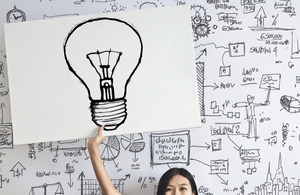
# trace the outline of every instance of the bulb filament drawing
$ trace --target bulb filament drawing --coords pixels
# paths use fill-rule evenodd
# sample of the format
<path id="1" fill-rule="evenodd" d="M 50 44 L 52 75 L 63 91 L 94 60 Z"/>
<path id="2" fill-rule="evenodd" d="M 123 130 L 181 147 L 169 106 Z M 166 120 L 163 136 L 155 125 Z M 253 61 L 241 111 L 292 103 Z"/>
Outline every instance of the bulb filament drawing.
<path id="1" fill-rule="evenodd" d="M 92 120 L 97 126 L 105 125 L 104 130 L 116 130 L 119 126 L 125 122 L 127 115 L 126 101 L 127 86 L 132 76 L 140 64 L 142 56 L 143 48 L 141 37 L 134 27 L 126 22 L 115 18 L 97 18 L 86 21 L 75 26 L 68 35 L 64 44 L 64 55 L 70 71 L 77 77 L 86 88 L 91 102 L 90 107 Z"/>
<path id="2" fill-rule="evenodd" d="M 100 85 L 101 95 L 102 93 L 101 99 L 102 101 L 107 100 L 114 100 L 115 98 L 113 82 L 112 74 L 110 74 L 112 67 L 116 66 L 122 54 L 121 52 L 111 51 L 111 50 L 99 52 L 98 50 L 94 52 L 87 54 L 87 58 L 88 58 L 91 64 L 99 75 L 100 77 Z"/>

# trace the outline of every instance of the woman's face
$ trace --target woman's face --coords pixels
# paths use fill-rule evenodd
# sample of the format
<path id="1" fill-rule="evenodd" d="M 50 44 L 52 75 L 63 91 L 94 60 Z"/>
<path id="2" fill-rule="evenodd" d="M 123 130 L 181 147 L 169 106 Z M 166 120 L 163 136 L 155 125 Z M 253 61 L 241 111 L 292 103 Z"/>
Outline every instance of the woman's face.
<path id="1" fill-rule="evenodd" d="M 193 191 L 192 193 L 192 188 L 188 179 L 178 174 L 174 176 L 173 176 L 169 182 L 169 183 L 166 190 L 165 195 L 194 195 Z"/>

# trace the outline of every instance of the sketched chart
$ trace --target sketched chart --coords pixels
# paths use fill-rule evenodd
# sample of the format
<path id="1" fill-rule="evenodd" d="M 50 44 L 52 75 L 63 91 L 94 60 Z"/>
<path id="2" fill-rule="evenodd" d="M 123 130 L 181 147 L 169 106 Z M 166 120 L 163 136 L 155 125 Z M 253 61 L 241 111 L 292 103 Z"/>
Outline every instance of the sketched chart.
<path id="1" fill-rule="evenodd" d="M 116 159 L 118 156 L 120 152 L 120 143 L 117 137 L 115 136 L 109 136 L 104 142 L 103 141 L 99 147 L 99 148 L 101 155 L 102 160 L 108 161 L 112 161 Z"/>
<path id="2" fill-rule="evenodd" d="M 85 176 L 83 172 L 82 172 L 79 177 L 81 184 L 80 194 L 83 195 L 102 195 L 102 193 L 101 188 L 97 179 L 84 179 Z M 123 194 L 124 188 L 124 179 L 113 179 L 111 180 L 116 190 L 121 194 Z"/>
<path id="3" fill-rule="evenodd" d="M 136 134 L 122 135 L 121 140 L 121 144 L 124 149 L 135 154 L 135 156 L 133 160 L 134 161 L 136 162 L 139 159 L 137 158 L 136 157 L 136 153 L 138 153 L 144 150 L 145 146 L 145 143 L 143 137 L 141 133 Z"/>

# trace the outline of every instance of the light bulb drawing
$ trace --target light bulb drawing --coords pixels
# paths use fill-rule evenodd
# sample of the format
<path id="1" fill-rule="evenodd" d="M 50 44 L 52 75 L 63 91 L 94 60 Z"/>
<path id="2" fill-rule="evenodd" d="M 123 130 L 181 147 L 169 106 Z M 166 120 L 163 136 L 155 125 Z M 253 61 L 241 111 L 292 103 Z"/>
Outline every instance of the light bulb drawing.
<path id="1" fill-rule="evenodd" d="M 119 126 L 125 122 L 127 115 L 126 101 L 127 86 L 133 74 L 134 74 L 141 62 L 143 51 L 143 43 L 140 35 L 133 25 L 120 19 L 103 17 L 104 18 L 96 18 L 85 21 L 75 26 L 69 33 L 66 38 L 63 46 L 65 59 L 69 69 L 80 81 L 86 87 L 91 104 L 90 108 L 93 122 L 99 126 L 104 125 L 106 131 L 116 130 Z"/>

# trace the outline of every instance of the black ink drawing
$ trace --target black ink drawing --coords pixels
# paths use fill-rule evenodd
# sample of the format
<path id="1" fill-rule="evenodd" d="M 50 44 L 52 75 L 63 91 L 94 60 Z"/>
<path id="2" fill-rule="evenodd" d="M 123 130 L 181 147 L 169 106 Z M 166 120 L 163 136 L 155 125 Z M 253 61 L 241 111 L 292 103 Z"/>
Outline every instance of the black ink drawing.
<path id="1" fill-rule="evenodd" d="M 127 10 L 126 9 L 126 7 L 121 5 L 118 5 L 118 3 L 112 3 L 114 4 L 110 4 L 110 9 L 107 10 L 106 8 L 103 12 L 103 13 L 118 12 Z M 94 1 L 97 2 L 99 1 Z"/>
<path id="2" fill-rule="evenodd" d="M 240 159 L 242 160 L 242 164 L 248 163 L 247 174 L 251 175 L 252 173 L 256 173 L 257 171 L 256 162 L 260 162 L 260 150 L 258 149 L 240 149 L 239 151 Z"/>
<path id="3" fill-rule="evenodd" d="M 218 175 L 220 174 L 224 174 L 228 175 L 229 173 L 229 161 L 227 160 L 221 159 L 217 159 L 219 160 L 211 160 L 210 165 L 210 172 L 211 170 L 210 174 L 214 174 L 218 176 L 222 181 L 221 183 L 225 185 L 228 185 L 228 180 L 226 181 Z"/>
<path id="4" fill-rule="evenodd" d="M 295 7 L 292 6 L 292 4 L 291 0 L 282 0 L 280 1 L 275 1 L 274 6 L 275 9 L 282 9 L 282 12 L 287 13 L 291 16 L 296 16 Z"/>
<path id="5" fill-rule="evenodd" d="M 14 8 L 7 13 L 6 18 L 7 23 L 11 23 L 22 22 L 26 21 L 26 14 L 21 10 L 17 8 L 16 7 L 15 5 Z"/>
<path id="6" fill-rule="evenodd" d="M 118 163 L 115 162 L 115 160 L 118 156 L 120 152 L 120 143 L 117 137 L 115 136 L 110 136 L 104 141 L 103 141 L 99 147 L 100 153 L 101 153 L 101 157 L 103 161 L 113 161 L 114 163 L 116 168 L 118 168 Z"/>
<path id="7" fill-rule="evenodd" d="M 99 146 L 103 161 L 116 188 L 122 194 L 156 194 L 158 180 L 162 173 L 161 170 L 177 166 L 186 167 L 191 170 L 198 170 L 193 173 L 199 187 L 198 194 L 205 195 L 221 194 L 234 195 L 267 195 L 300 194 L 299 173 L 299 158 L 293 154 L 299 154 L 300 133 L 298 120 L 300 111 L 300 69 L 299 18 L 299 5 L 297 0 L 206 0 L 199 2 L 192 0 L 190 4 L 192 31 L 193 39 L 202 42 L 195 47 L 195 60 L 202 128 L 192 130 L 176 130 L 172 132 L 133 134 L 107 137 L 104 143 Z M 21 190 L 30 195 L 71 194 L 91 195 L 102 194 L 101 190 L 92 170 L 87 149 L 87 139 L 32 143 L 21 146 L 13 146 L 13 129 L 7 113 L 9 108 L 9 92 L 6 80 L 9 75 L 6 74 L 7 65 L 4 44 L 0 39 L 0 116 L 0 194 L 16 194 Z M 111 18 L 99 18 L 82 22 L 69 30 L 64 47 L 67 64 L 87 89 L 89 99 L 97 102 L 90 105 L 97 108 L 93 113 L 93 121 L 99 125 L 107 124 L 96 119 L 104 112 L 99 111 L 102 102 L 118 101 L 125 102 L 125 94 L 129 95 L 130 89 L 123 88 L 125 93 L 119 96 L 117 81 L 124 71 L 119 69 L 126 54 L 122 45 L 127 36 L 122 35 L 123 31 L 114 26 L 122 25 L 131 32 L 132 38 L 137 38 L 135 45 L 128 42 L 130 47 L 142 49 L 137 52 L 134 71 L 138 74 L 137 64 L 141 61 L 143 45 L 139 34 L 130 23 Z M 2 6 L 6 9 L 3 22 L 19 22 L 31 19 L 53 19 L 71 15 L 88 14 L 90 10 L 107 13 L 135 9 L 154 8 L 186 4 L 184 0 L 180 1 L 147 0 L 133 1 L 107 0 L 72 0 L 67 3 L 53 0 L 20 3 L 22 0 L 15 0 L 14 4 Z M 96 80 L 86 83 L 79 71 L 72 64 L 77 61 L 83 65 L 80 69 L 92 68 L 87 75 Z M 127 108 L 117 105 L 113 113 L 123 109 L 126 113 L 116 117 L 120 124 L 125 123 Z M 36 5 L 44 11 L 37 13 L 31 12 Z M 91 24 L 90 29 L 96 29 L 96 33 L 84 28 Z M 109 121 L 111 128 L 119 125 Z M 81 59 L 70 58 L 81 54 Z M 111 66 L 118 65 L 111 70 L 105 65 Z M 131 82 L 136 82 L 132 72 Z M 108 29 L 107 36 L 101 29 Z M 108 45 L 114 41 L 121 44 Z M 106 22 L 113 28 L 107 28 Z M 90 88 L 89 83 L 95 83 Z M 125 187 L 130 183 L 130 188 Z"/>
<path id="8" fill-rule="evenodd" d="M 156 165 L 168 164 L 179 163 L 189 165 L 190 161 L 190 135 L 188 130 L 185 130 L 181 131 L 177 131 L 169 133 L 153 133 L 150 135 L 151 143 L 151 166 Z"/>
<path id="9" fill-rule="evenodd" d="M 212 151 L 218 151 L 222 150 L 222 143 L 221 145 L 222 142 L 221 137 L 220 139 L 214 140 L 211 141 Z"/>
<path id="10" fill-rule="evenodd" d="M 300 100 L 294 97 L 286 95 L 283 95 L 280 99 L 280 103 L 282 107 L 281 111 L 282 109 L 283 111 L 283 109 L 290 113 L 300 113 Z"/>
<path id="11" fill-rule="evenodd" d="M 136 134 L 122 135 L 121 139 L 121 144 L 124 149 L 129 151 L 130 152 L 134 153 L 134 156 L 133 161 L 135 162 L 139 159 L 136 157 L 136 153 L 138 153 L 144 150 L 145 146 L 145 143 L 143 137 L 141 133 Z"/>
<path id="12" fill-rule="evenodd" d="M 116 0 L 90 0 L 93 4 L 93 2 L 100 3 L 115 2 L 115 1 Z M 87 1 L 85 0 L 78 0 L 80 1 L 75 1 L 74 4 L 79 5 L 82 3 L 85 3 Z"/>
<path id="13" fill-rule="evenodd" d="M 70 140 L 53 142 L 49 142 L 49 146 L 45 146 L 48 147 L 49 147 L 51 152 L 55 152 L 54 156 L 55 157 L 51 160 L 56 163 L 57 162 L 57 158 L 59 155 L 58 151 L 62 151 L 64 157 L 70 157 L 83 156 L 86 161 L 89 158 L 86 151 L 87 147 L 87 139 L 77 139 L 75 140 Z"/>
<path id="14" fill-rule="evenodd" d="M 43 18 L 44 19 L 53 19 L 67 17 L 73 16 L 77 16 L 80 14 L 65 14 L 57 15 L 53 15 L 49 16 L 51 15 L 45 15 L 44 13 Z"/>
<path id="15" fill-rule="evenodd" d="M 256 19 L 256 26 L 250 26 L 251 30 L 254 31 L 270 31 L 279 30 L 288 31 L 295 30 L 294 28 L 278 27 L 272 27 L 276 25 L 274 25 L 274 21 L 275 21 L 277 25 L 276 19 L 274 20 L 273 21 L 270 27 L 266 26 L 265 25 L 265 18 L 267 18 L 267 16 L 263 7 L 261 6 L 259 10 L 254 18 Z"/>
<path id="16" fill-rule="evenodd" d="M 67 36 L 63 47 L 65 59 L 70 71 L 74 74 L 87 89 L 89 98 L 91 102 L 90 108 L 92 113 L 92 119 L 95 124 L 99 126 L 104 125 L 106 130 L 116 130 L 119 126 L 125 122 L 127 116 L 126 101 L 125 97 L 127 92 L 127 86 L 132 76 L 141 62 L 143 47 L 141 37 L 136 29 L 130 24 L 124 21 L 114 18 L 96 18 L 85 21 L 75 26 Z"/>
<path id="17" fill-rule="evenodd" d="M 13 137 L 12 124 L 8 123 L 1 123 L 0 126 L 0 149 L 12 149 L 13 147 Z M 2 115 L 3 117 L 3 114 Z"/>
<path id="18" fill-rule="evenodd" d="M 75 169 L 74 166 L 70 165 L 70 163 L 67 163 L 66 165 L 66 169 L 65 173 L 68 174 L 69 174 L 69 179 L 70 179 L 68 183 L 69 187 L 71 188 L 72 187 L 74 183 L 73 184 L 71 174 L 74 173 Z"/>
<path id="19" fill-rule="evenodd" d="M 299 41 L 298 37 L 295 39 L 294 35 L 295 37 L 293 30 L 291 33 L 291 59 L 300 59 L 300 54 Z"/>
<path id="20" fill-rule="evenodd" d="M 29 193 L 29 195 L 43 194 L 44 195 L 64 195 L 64 190 L 60 182 L 56 182 L 58 183 L 54 183 L 48 184 L 46 183 L 42 185 L 38 186 L 31 187 L 31 189 Z"/>
<path id="21" fill-rule="evenodd" d="M 201 6 L 195 5 L 193 6 L 191 6 L 191 10 L 192 14 L 191 18 L 193 31 L 194 41 L 198 41 L 200 37 L 208 37 L 208 36 L 210 33 L 210 28 L 209 23 L 211 20 L 211 16 L 207 14 L 205 9 Z"/>
<path id="22" fill-rule="evenodd" d="M 148 1 L 140 3 L 138 0 L 137 3 L 139 5 L 134 5 L 134 7 L 138 7 L 138 9 L 146 9 L 153 8 L 162 7 L 164 6 L 160 0 L 157 0 L 157 2 L 152 1 Z"/>
<path id="23" fill-rule="evenodd" d="M 99 184 L 97 179 L 84 179 L 85 177 L 84 171 L 83 173 L 82 171 L 78 178 L 79 181 L 80 179 L 81 185 L 81 190 L 80 188 L 81 194 L 82 195 L 98 195 L 102 194 L 102 192 Z M 130 174 L 126 174 L 128 175 L 125 175 L 125 178 L 117 179 L 111 179 L 112 182 L 116 190 L 121 194 L 123 194 L 124 188 L 124 181 L 125 181 L 130 178 Z"/>
<path id="24" fill-rule="evenodd" d="M 2 178 L 4 177 L 1 175 L 0 176 L 0 190 L 2 187 L 4 182 L 9 183 L 10 180 L 6 178 Z"/>
<path id="25" fill-rule="evenodd" d="M 199 101 L 200 115 L 203 116 L 205 115 L 205 111 L 204 96 L 204 67 L 205 63 L 203 62 L 196 62 L 196 69 L 197 81 L 198 95 Z"/>
<path id="26" fill-rule="evenodd" d="M 264 27 L 265 25 L 264 21 L 267 16 L 266 15 L 263 7 L 261 7 L 254 18 L 257 20 L 257 27 Z"/>
<path id="27" fill-rule="evenodd" d="M 233 108 L 241 107 L 245 107 L 246 109 L 246 118 L 248 122 L 248 130 L 247 134 L 242 135 L 248 138 L 255 138 L 255 140 L 259 138 L 257 134 L 257 121 L 255 112 L 255 108 L 261 106 L 265 106 L 269 105 L 269 101 L 266 100 L 264 103 L 254 103 L 254 101 L 255 97 L 251 95 L 247 95 L 247 102 L 240 102 L 233 104 Z"/>
<path id="28" fill-rule="evenodd" d="M 295 194 L 300 191 L 299 190 L 299 182 L 293 183 L 290 181 L 288 181 L 288 177 L 285 176 L 283 168 L 283 164 L 282 160 L 281 153 L 279 153 L 278 166 L 276 170 L 275 175 L 272 176 L 271 166 L 269 162 L 268 170 L 266 174 L 266 181 L 262 184 L 259 186 L 255 187 L 254 191 L 249 194 L 250 195 L 259 194 L 260 192 L 263 194 Z"/>
<path id="29" fill-rule="evenodd" d="M 23 171 L 27 169 L 19 162 L 18 161 L 10 171 L 13 172 L 13 176 L 16 177 L 20 178 L 18 177 L 23 176 Z"/>

